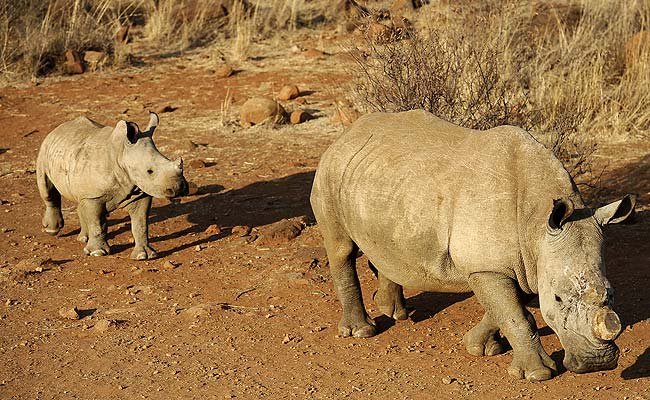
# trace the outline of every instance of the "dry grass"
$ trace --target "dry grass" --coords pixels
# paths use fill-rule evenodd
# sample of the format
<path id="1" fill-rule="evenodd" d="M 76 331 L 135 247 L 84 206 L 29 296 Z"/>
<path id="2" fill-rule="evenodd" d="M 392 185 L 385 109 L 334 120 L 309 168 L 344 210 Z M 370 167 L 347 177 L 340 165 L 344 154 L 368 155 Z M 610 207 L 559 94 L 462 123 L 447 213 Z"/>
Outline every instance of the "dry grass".
<path id="1" fill-rule="evenodd" d="M 424 19 L 432 23 L 409 39 L 381 44 L 369 42 L 363 50 L 369 56 L 357 58 L 356 103 L 367 111 L 373 110 L 392 111 L 423 108 L 461 125 L 483 129 L 502 124 L 512 124 L 526 127 L 560 157 L 574 177 L 590 180 L 590 160 L 596 148 L 595 139 L 604 135 L 625 137 L 632 133 L 647 133 L 650 129 L 650 78 L 647 60 L 631 65 L 625 63 L 625 43 L 637 32 L 650 29 L 650 0 L 624 1 L 593 0 L 548 2 L 486 1 L 443 8 L 429 8 L 430 12 Z"/>

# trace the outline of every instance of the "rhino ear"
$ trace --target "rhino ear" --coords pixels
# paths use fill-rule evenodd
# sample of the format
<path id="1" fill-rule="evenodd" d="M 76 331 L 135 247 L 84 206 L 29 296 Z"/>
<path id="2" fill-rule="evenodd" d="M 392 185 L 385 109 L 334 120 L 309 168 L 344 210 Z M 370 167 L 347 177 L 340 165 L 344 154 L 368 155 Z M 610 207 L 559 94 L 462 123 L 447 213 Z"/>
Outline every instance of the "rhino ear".
<path id="1" fill-rule="evenodd" d="M 553 209 L 549 217 L 548 223 L 548 227 L 550 231 L 555 232 L 560 231 L 563 225 L 568 218 L 572 215 L 574 211 L 574 207 L 573 203 L 570 199 L 566 198 L 554 200 L 554 204 Z"/>
<path id="2" fill-rule="evenodd" d="M 136 143 L 138 137 L 139 129 L 138 125 L 134 123 L 121 120 L 117 124 L 113 131 L 113 135 L 116 136 L 125 138 L 128 142 L 128 143 L 132 144 Z"/>
<path id="3" fill-rule="evenodd" d="M 634 208 L 636 201 L 636 195 L 627 194 L 624 198 L 601 207 L 595 210 L 594 216 L 600 225 L 619 223 L 625 221 L 634 214 Z"/>
<path id="4" fill-rule="evenodd" d="M 158 115 L 154 112 L 150 111 L 150 117 L 148 125 L 146 131 L 149 136 L 154 135 L 153 134 L 159 123 L 159 119 Z"/>

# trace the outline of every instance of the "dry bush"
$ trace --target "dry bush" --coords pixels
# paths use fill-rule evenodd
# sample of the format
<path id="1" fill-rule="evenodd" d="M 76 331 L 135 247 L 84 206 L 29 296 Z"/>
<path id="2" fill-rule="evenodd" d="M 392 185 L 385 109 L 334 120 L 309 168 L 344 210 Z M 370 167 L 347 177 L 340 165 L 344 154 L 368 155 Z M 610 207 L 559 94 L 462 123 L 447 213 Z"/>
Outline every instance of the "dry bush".
<path id="1" fill-rule="evenodd" d="M 39 76 L 55 70 L 60 63 L 66 48 L 81 52 L 89 50 L 112 52 L 113 48 L 112 38 L 116 28 L 116 23 L 122 19 L 132 10 L 134 2 L 103 0 L 53 0 L 44 2 L 36 0 L 0 0 L 0 62 L 3 73 L 16 76 Z"/>
<path id="2" fill-rule="evenodd" d="M 650 97 L 647 88 L 650 83 L 647 62 L 632 66 L 623 65 L 625 42 L 637 32 L 649 28 L 650 1 L 619 2 L 600 0 L 586 2 L 560 1 L 554 4 L 540 1 L 521 2 L 493 0 L 440 8 L 430 7 L 431 14 L 425 18 L 433 24 L 404 40 L 380 44 L 369 41 L 363 50 L 369 56 L 357 58 L 355 95 L 357 104 L 367 111 L 395 111 L 423 108 L 460 125 L 483 129 L 502 124 L 520 125 L 553 150 L 574 177 L 585 182 L 591 179 L 590 162 L 596 147 L 596 138 L 609 135 L 626 135 L 633 131 L 647 132 L 650 128 Z"/>

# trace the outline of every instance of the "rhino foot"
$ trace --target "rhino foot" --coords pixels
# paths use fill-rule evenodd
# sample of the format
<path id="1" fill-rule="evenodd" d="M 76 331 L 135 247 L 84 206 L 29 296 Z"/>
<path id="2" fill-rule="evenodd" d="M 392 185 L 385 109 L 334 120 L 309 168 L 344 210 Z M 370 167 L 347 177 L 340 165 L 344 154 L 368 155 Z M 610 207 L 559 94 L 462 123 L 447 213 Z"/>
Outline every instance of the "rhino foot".
<path id="1" fill-rule="evenodd" d="M 140 246 L 135 248 L 134 249 L 130 256 L 131 259 L 136 260 L 145 260 L 150 259 L 157 258 L 158 256 L 157 252 L 149 246 Z"/>
<path id="2" fill-rule="evenodd" d="M 46 233 L 50 235 L 57 235 L 59 231 L 63 228 L 64 224 L 63 218 L 60 209 L 58 209 L 47 207 L 44 214 L 42 221 L 42 225 Z"/>
<path id="3" fill-rule="evenodd" d="M 82 233 L 81 231 L 77 237 L 77 241 L 84 243 L 87 243 L 88 241 L 88 237 L 86 233 L 82 231 Z"/>
<path id="4" fill-rule="evenodd" d="M 352 322 L 344 318 L 340 321 L 338 326 L 339 332 L 342 337 L 349 337 L 351 336 L 360 338 L 364 338 L 371 337 L 376 335 L 376 328 L 375 324 L 373 320 L 366 316 L 364 320 Z"/>
<path id="5" fill-rule="evenodd" d="M 491 321 L 487 315 L 485 315 L 482 321 L 464 335 L 463 339 L 466 349 L 471 355 L 478 356 L 492 356 L 503 353 L 505 350 L 505 339 L 502 339 L 499 334 L 499 329 Z"/>
<path id="6" fill-rule="evenodd" d="M 542 348 L 536 353 L 529 352 L 522 354 L 515 353 L 511 364 L 508 369 L 508 374 L 513 377 L 520 379 L 524 378 L 531 381 L 541 381 L 550 379 L 557 370 L 555 362 L 546 354 Z"/>
<path id="7" fill-rule="evenodd" d="M 408 317 L 408 313 L 404 303 L 403 297 L 400 291 L 399 296 L 394 293 L 387 293 L 381 290 L 374 293 L 373 298 L 378 308 L 383 314 L 396 320 L 406 320 Z"/>
<path id="8" fill-rule="evenodd" d="M 89 244 L 85 246 L 84 251 L 85 255 L 96 256 L 104 256 L 110 254 L 110 248 L 106 242 L 105 242 L 98 245 L 93 245 Z"/>

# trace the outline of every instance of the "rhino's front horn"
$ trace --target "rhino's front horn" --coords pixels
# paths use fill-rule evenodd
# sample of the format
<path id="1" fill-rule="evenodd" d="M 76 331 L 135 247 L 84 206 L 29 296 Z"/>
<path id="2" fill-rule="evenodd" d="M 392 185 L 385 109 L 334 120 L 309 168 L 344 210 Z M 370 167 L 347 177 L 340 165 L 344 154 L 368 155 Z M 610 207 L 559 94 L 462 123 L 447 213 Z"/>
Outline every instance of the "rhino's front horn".
<path id="1" fill-rule="evenodd" d="M 593 322 L 593 332 L 596 337 L 604 341 L 613 341 L 620 334 L 622 327 L 618 315 L 610 309 L 606 308 L 602 308 L 596 312 Z"/>
<path id="2" fill-rule="evenodd" d="M 183 170 L 183 161 L 182 157 L 179 157 L 175 162 L 176 167 L 181 170 Z"/>

